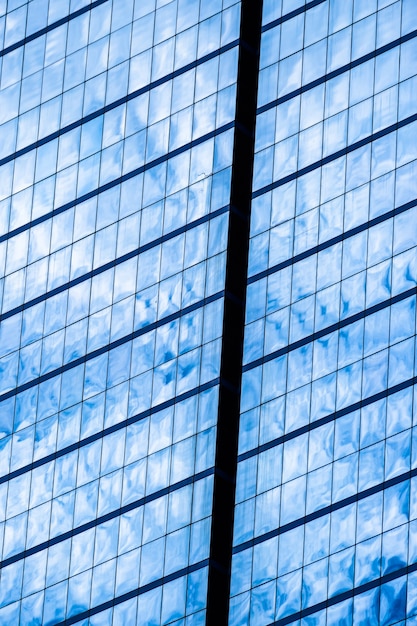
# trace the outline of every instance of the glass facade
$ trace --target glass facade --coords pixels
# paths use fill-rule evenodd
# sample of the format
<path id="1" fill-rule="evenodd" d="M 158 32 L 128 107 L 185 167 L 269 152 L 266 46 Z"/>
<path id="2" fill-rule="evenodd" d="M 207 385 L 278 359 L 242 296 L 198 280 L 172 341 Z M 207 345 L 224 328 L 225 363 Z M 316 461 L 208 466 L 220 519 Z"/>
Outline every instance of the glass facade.
<path id="1" fill-rule="evenodd" d="M 187 624 L 204 624 L 206 598 L 222 322 L 240 18 L 240 4 L 234 0 L 200 1 L 104 0 L 96 2 L 51 0 L 15 1 L 1 2 L 0 32 L 2 41 L 0 112 L 1 317 L 0 396 L 1 447 L 0 528 L 1 561 L 0 624 L 158 624 L 187 619 Z"/>
<path id="2" fill-rule="evenodd" d="M 413 624 L 417 623 L 416 568 L 417 467 L 415 349 L 417 258 L 417 105 L 417 3 L 407 0 L 316 1 L 289 15 L 301 2 L 264 0 L 254 167 L 238 467 L 229 625 L 314 625 Z"/>
<path id="3" fill-rule="evenodd" d="M 413 0 L 97 0 L 0 0 L 0 624 L 36 624 L 221 626 L 417 624 L 417 406 L 415 366 L 417 255 L 417 3 Z M 219 584 L 230 608 L 218 602 Z"/>

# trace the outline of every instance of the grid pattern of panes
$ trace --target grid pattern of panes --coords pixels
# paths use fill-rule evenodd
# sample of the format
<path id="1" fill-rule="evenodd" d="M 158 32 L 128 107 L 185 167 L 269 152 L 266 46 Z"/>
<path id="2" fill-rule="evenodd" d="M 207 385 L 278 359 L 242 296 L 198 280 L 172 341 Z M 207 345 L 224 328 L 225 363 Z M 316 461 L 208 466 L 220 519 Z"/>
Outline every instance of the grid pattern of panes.
<path id="1" fill-rule="evenodd" d="M 417 62 L 417 12 L 414 0 L 326 0 L 305 4 L 296 0 L 264 0 L 250 245 L 230 613 L 230 626 L 280 624 L 312 625 L 415 624 L 417 611 L 416 580 L 417 560 L 417 399 L 414 389 L 417 263 Z"/>
<path id="2" fill-rule="evenodd" d="M 240 3 L 233 0 L 123 0 L 83 1 L 0 1 L 0 136 L 0 550 L 0 624 L 57 624 L 64 620 L 85 624 L 204 624 L 205 614 L 227 236 L 235 106 Z"/>

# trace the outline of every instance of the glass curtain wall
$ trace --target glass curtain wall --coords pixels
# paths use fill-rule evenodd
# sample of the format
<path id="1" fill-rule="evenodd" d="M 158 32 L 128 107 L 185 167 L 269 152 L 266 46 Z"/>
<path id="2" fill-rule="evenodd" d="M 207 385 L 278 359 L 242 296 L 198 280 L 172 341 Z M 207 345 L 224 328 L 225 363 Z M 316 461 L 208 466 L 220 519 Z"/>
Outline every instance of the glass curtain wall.
<path id="1" fill-rule="evenodd" d="M 417 243 L 417 6 L 412 0 L 322 0 L 311 2 L 264 0 L 250 243 L 231 594 L 229 625 L 416 624 L 417 617 L 416 573 L 417 565 L 417 457 L 415 351 Z"/>
<path id="2" fill-rule="evenodd" d="M 231 265 L 247 284 L 242 373 L 234 359 L 233 381 L 242 381 L 229 618 L 223 620 L 231 626 L 417 625 L 417 407 L 415 361 L 417 256 L 417 12 L 414 0 L 264 0 L 258 92 L 248 272 L 232 258 L 229 234 L 231 198 L 239 198 L 237 172 L 251 171 L 236 152 L 236 119 L 246 114 L 242 94 L 251 82 L 239 60 L 241 12 L 249 1 L 219 0 L 0 0 L 0 624 L 160 625 L 201 626 L 206 623 L 207 592 L 215 527 L 221 527 L 221 508 L 213 506 L 217 437 L 228 415 L 222 397 L 228 310 Z"/>
<path id="3" fill-rule="evenodd" d="M 224 287 L 237 71 L 240 3 L 233 0 L 98 0 L 94 2 L 75 0 L 0 1 L 0 307 L 0 624 L 204 624 L 205 618 Z"/>

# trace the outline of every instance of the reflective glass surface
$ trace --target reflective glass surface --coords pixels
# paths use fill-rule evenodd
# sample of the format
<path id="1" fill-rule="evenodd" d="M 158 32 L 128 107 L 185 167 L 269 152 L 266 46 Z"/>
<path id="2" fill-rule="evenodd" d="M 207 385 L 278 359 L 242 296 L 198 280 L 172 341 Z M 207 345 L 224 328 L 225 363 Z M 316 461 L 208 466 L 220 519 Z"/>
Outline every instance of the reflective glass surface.
<path id="1" fill-rule="evenodd" d="M 413 590 L 416 565 L 415 541 L 416 437 L 415 349 L 417 268 L 416 263 L 416 105 L 410 90 L 417 80 L 416 67 L 410 60 L 416 53 L 416 14 L 413 2 L 355 2 L 264 2 L 250 240 L 230 614 L 229 624 L 411 624 L 417 611 Z"/>
<path id="2" fill-rule="evenodd" d="M 0 151 L 0 504 L 0 623 L 29 624 L 85 623 L 94 624 L 204 624 L 206 606 L 225 273 L 236 92 L 240 4 L 230 0 L 207 4 L 198 0 L 144 1 L 98 0 L 53 3 L 37 1 L 0 3 L 0 132 L 3 139 Z"/>
<path id="3" fill-rule="evenodd" d="M 250 135 L 241 120 L 248 80 L 245 54 L 252 49 L 241 33 L 241 13 L 249 10 L 250 0 L 0 0 L 0 624 L 43 624 L 204 626 L 209 611 L 218 508 L 219 450 L 224 446 L 225 388 L 237 395 L 241 378 L 236 487 L 228 622 L 230 626 L 417 625 L 417 402 L 416 381 L 417 195 L 417 14 L 415 0 L 263 0 L 254 155 L 239 153 L 238 133 Z M 233 228 L 240 211 L 237 173 L 246 157 L 253 165 L 248 266 L 238 278 L 246 288 L 246 318 L 242 329 L 243 362 L 226 380 L 230 318 Z"/>

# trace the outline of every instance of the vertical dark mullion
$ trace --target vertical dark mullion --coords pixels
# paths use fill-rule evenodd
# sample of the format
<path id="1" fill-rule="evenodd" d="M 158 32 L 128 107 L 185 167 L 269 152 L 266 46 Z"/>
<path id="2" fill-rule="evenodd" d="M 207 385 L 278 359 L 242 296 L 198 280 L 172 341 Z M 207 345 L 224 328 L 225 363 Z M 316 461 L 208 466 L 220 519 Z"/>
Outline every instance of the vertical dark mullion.
<path id="1" fill-rule="evenodd" d="M 234 141 L 227 257 L 219 400 L 218 414 L 212 523 L 206 625 L 221 626 L 228 623 L 235 495 L 236 479 L 244 330 L 252 186 L 259 59 L 261 32 L 262 0 L 241 0 L 241 17 Z"/>

